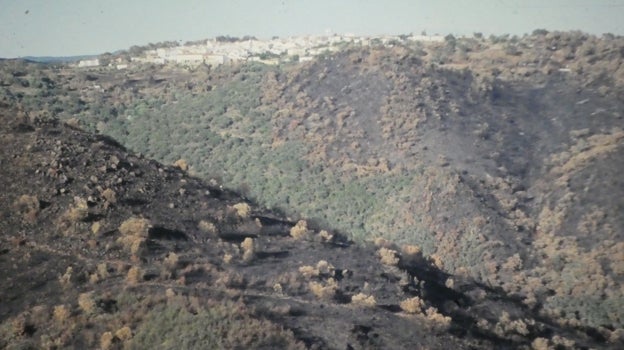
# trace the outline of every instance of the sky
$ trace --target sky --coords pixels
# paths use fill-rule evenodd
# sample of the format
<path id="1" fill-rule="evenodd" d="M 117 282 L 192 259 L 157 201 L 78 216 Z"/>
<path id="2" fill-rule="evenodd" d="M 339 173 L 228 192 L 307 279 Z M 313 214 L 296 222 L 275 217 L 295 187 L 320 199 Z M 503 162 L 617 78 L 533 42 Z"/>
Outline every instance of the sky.
<path id="1" fill-rule="evenodd" d="M 188 41 L 210 38 L 220 35 L 240 36 L 251 35 L 262 39 L 277 36 L 340 34 L 373 35 L 414 33 L 468 35 L 477 32 L 487 35 L 514 34 L 521 35 L 539 28 L 550 30 L 578 30 L 597 35 L 605 33 L 624 35 L 624 0 L 376 0 L 112 0 L 0 0 L 0 57 L 8 58 L 30 56 L 67 56 L 105 53 L 128 48 L 133 45 L 142 45 L 164 41 Z"/>

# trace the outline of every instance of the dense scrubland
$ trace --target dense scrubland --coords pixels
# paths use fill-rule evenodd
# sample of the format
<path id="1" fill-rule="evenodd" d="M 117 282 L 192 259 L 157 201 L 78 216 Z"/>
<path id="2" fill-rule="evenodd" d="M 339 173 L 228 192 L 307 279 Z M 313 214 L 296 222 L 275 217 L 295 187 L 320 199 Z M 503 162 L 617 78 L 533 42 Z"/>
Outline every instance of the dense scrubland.
<path id="1" fill-rule="evenodd" d="M 578 32 L 537 32 L 525 37 L 455 38 L 449 35 L 443 43 L 397 42 L 362 47 L 345 42 L 341 51 L 318 57 L 312 62 L 267 66 L 257 63 L 242 63 L 215 67 L 137 66 L 124 71 L 110 68 L 80 69 L 15 61 L 3 61 L 0 79 L 3 105 L 18 108 L 18 117 L 33 121 L 57 118 L 95 133 L 111 136 L 129 149 L 167 164 L 184 164 L 189 173 L 236 190 L 261 205 L 289 216 L 293 222 L 303 219 L 316 227 L 326 227 L 360 242 L 380 239 L 417 246 L 442 271 L 504 291 L 528 308 L 567 327 L 591 327 L 616 339 L 624 325 L 623 186 L 620 174 L 623 170 L 624 38 L 612 36 L 595 37 Z"/>

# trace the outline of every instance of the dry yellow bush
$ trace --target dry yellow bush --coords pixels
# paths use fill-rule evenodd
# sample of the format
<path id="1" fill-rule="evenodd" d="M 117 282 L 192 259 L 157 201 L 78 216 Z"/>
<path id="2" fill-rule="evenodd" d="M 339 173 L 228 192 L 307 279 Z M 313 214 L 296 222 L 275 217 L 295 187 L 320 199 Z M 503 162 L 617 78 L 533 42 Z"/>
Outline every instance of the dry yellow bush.
<path id="1" fill-rule="evenodd" d="M 241 244 L 241 249 L 242 247 L 243 251 L 253 251 L 254 249 L 254 242 L 253 238 L 248 237 L 246 238 L 245 238 Z"/>
<path id="2" fill-rule="evenodd" d="M 91 231 L 93 234 L 97 234 L 99 231 L 101 227 L 101 226 L 100 222 L 94 222 L 91 227 Z"/>
<path id="3" fill-rule="evenodd" d="M 424 305 L 423 301 L 417 296 L 410 298 L 401 301 L 399 305 L 402 310 L 408 313 L 415 314 L 421 313 L 422 312 L 422 308 Z"/>
<path id="4" fill-rule="evenodd" d="M 117 241 L 130 250 L 131 254 L 136 255 L 140 250 L 148 235 L 150 224 L 149 220 L 142 218 L 137 218 L 133 217 L 126 220 L 120 225 L 119 230 L 122 235 Z"/>
<path id="5" fill-rule="evenodd" d="M 334 276 L 335 270 L 333 265 L 324 260 L 321 260 L 317 263 L 316 267 L 307 265 L 301 266 L 298 271 L 306 278 L 317 277 L 321 275 L 330 276 Z"/>
<path id="6" fill-rule="evenodd" d="M 19 337 L 25 334 L 27 329 L 27 323 L 26 318 L 24 314 L 21 314 L 17 316 L 11 321 L 11 326 L 12 334 L 18 337 Z"/>
<path id="7" fill-rule="evenodd" d="M 501 336 L 503 336 L 511 332 L 516 333 L 522 335 L 528 335 L 529 331 L 525 322 L 521 319 L 511 320 L 510 315 L 505 311 L 503 311 L 499 319 L 499 321 L 496 325 L 494 329 L 495 333 Z"/>
<path id="8" fill-rule="evenodd" d="M 106 262 L 104 262 L 97 265 L 97 274 L 98 274 L 100 278 L 104 279 L 109 277 L 108 266 Z"/>
<path id="9" fill-rule="evenodd" d="M 91 314 L 95 312 L 96 308 L 96 304 L 94 300 L 91 292 L 87 293 L 81 293 L 79 296 L 78 300 L 78 304 L 83 311 L 83 312 L 87 314 Z"/>
<path id="10" fill-rule="evenodd" d="M 299 220 L 296 224 L 296 225 L 291 228 L 290 233 L 291 236 L 296 239 L 300 239 L 307 235 L 308 233 L 307 222 L 304 220 Z"/>
<path id="11" fill-rule="evenodd" d="M 198 225 L 198 228 L 203 232 L 212 235 L 216 235 L 217 233 L 217 229 L 215 225 L 211 222 L 205 220 L 201 220 Z"/>
<path id="12" fill-rule="evenodd" d="M 321 282 L 313 281 L 309 282 L 308 286 L 311 291 L 317 298 L 322 299 L 328 299 L 332 298 L 335 294 L 337 287 L 336 281 L 331 277 L 324 286 Z"/>
<path id="13" fill-rule="evenodd" d="M 127 282 L 132 285 L 137 284 L 143 279 L 143 272 L 141 268 L 137 266 L 134 266 L 129 269 L 127 274 L 126 279 Z"/>
<path id="14" fill-rule="evenodd" d="M 326 242 L 330 242 L 333 238 L 333 234 L 331 234 L 327 231 L 325 230 L 321 230 L 319 233 L 319 237 L 320 237 L 322 241 Z"/>
<path id="15" fill-rule="evenodd" d="M 613 343 L 615 343 L 624 340 L 624 329 L 620 328 L 619 328 L 612 331 L 609 336 L 609 341 Z"/>
<path id="16" fill-rule="evenodd" d="M 254 243 L 254 242 L 253 238 L 248 237 L 244 239 L 245 240 L 241 243 L 241 247 L 243 250 L 243 261 L 248 262 L 252 260 L 255 252 Z"/>
<path id="17" fill-rule="evenodd" d="M 116 198 L 116 192 L 113 190 L 109 188 L 107 188 L 101 192 L 101 196 L 104 198 L 107 203 L 112 204 L 116 203 L 117 199 Z"/>
<path id="18" fill-rule="evenodd" d="M 102 350 L 107 350 L 112 348 L 113 342 L 114 337 L 112 333 L 113 332 L 104 332 L 100 338 L 100 346 Z"/>
<path id="19" fill-rule="evenodd" d="M 403 245 L 401 248 L 402 254 L 409 256 L 416 256 L 420 254 L 421 254 L 421 250 L 419 246 L 415 245 Z"/>
<path id="20" fill-rule="evenodd" d="M 128 326 L 125 326 L 119 329 L 115 332 L 115 336 L 123 342 L 130 340 L 132 337 L 133 336 L 132 331 Z"/>
<path id="21" fill-rule="evenodd" d="M 449 327 L 451 322 L 451 318 L 443 315 L 439 313 L 437 309 L 433 307 L 429 307 L 426 312 L 427 319 L 431 322 L 435 329 L 441 330 L 445 330 Z"/>
<path id="22" fill-rule="evenodd" d="M 233 207 L 236 211 L 237 215 L 242 218 L 246 218 L 250 216 L 251 210 L 250 206 L 246 203 L 242 202 L 234 205 L 233 206 Z"/>
<path id="23" fill-rule="evenodd" d="M 351 297 L 351 302 L 355 304 L 367 306 L 372 307 L 376 305 L 376 300 L 374 296 L 361 293 L 359 293 Z"/>
<path id="24" fill-rule="evenodd" d="M 275 293 L 279 295 L 283 295 L 283 289 L 281 284 L 279 283 L 277 283 L 273 285 L 273 289 Z"/>
<path id="25" fill-rule="evenodd" d="M 89 275 L 89 283 L 94 284 L 95 284 L 100 281 L 100 278 L 97 273 L 93 273 Z"/>
<path id="26" fill-rule="evenodd" d="M 148 231 L 150 227 L 150 223 L 148 219 L 133 217 L 126 220 L 120 225 L 119 230 L 124 236 L 133 236 L 145 238 L 148 236 Z"/>
<path id="27" fill-rule="evenodd" d="M 67 210 L 63 216 L 63 218 L 69 222 L 76 222 L 81 221 L 87 218 L 88 214 L 88 207 L 87 202 L 85 199 L 78 197 L 74 197 L 74 206 Z"/>
<path id="28" fill-rule="evenodd" d="M 395 250 L 389 249 L 383 247 L 378 250 L 378 254 L 380 258 L 381 263 L 385 265 L 394 266 L 398 264 L 399 260 L 397 256 L 397 252 Z"/>
<path id="29" fill-rule="evenodd" d="M 430 261 L 438 268 L 442 270 L 443 268 L 444 270 L 444 264 L 442 258 L 437 254 L 432 254 L 429 258 Z"/>
<path id="30" fill-rule="evenodd" d="M 327 275 L 334 276 L 335 269 L 333 265 L 324 260 L 320 260 L 317 264 L 316 268 L 318 272 L 319 275 Z"/>
<path id="31" fill-rule="evenodd" d="M 70 316 L 70 312 L 68 308 L 64 305 L 58 305 L 54 307 L 53 312 L 53 316 L 55 320 L 61 323 L 62 323 L 66 322 L 69 318 Z"/>
<path id="32" fill-rule="evenodd" d="M 382 237 L 376 237 L 373 241 L 374 245 L 378 247 L 390 248 L 392 245 L 392 243 L 386 239 Z"/>
<path id="33" fill-rule="evenodd" d="M 187 171 L 189 167 L 187 161 L 183 159 L 179 159 L 173 163 L 173 166 L 177 167 L 182 170 L 185 171 Z"/>
<path id="34" fill-rule="evenodd" d="M 313 277 L 318 276 L 319 272 L 318 271 L 315 267 L 307 265 L 305 265 L 300 267 L 299 266 L 299 271 L 304 277 L 309 278 Z"/>
<path id="35" fill-rule="evenodd" d="M 231 254 L 227 253 L 223 255 L 223 261 L 225 264 L 229 264 L 232 260 L 233 256 Z"/>
<path id="36" fill-rule="evenodd" d="M 549 350 L 552 348 L 549 346 L 549 342 L 548 339 L 540 337 L 539 337 L 535 339 L 534 340 L 531 344 L 532 349 L 535 350 Z"/>
<path id="37" fill-rule="evenodd" d="M 175 291 L 171 288 L 167 288 L 166 292 L 165 290 L 165 294 L 167 298 L 167 299 L 171 299 L 175 297 L 177 295 Z"/>
<path id="38" fill-rule="evenodd" d="M 168 269 L 173 270 L 176 268 L 179 260 L 179 256 L 175 253 L 174 252 L 170 252 L 166 258 L 164 260 L 164 264 Z"/>
<path id="39" fill-rule="evenodd" d="M 73 269 L 71 266 L 68 266 L 65 272 L 62 276 L 59 277 L 59 282 L 64 288 L 72 286 L 71 285 L 71 280 Z"/>

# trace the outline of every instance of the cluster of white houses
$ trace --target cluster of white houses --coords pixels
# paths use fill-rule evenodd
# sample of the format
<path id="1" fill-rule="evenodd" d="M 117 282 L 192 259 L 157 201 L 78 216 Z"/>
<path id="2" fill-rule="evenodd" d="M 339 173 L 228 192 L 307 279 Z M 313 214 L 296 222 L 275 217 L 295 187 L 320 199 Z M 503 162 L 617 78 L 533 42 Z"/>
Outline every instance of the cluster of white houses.
<path id="1" fill-rule="evenodd" d="M 208 40 L 203 44 L 161 48 L 144 51 L 143 56 L 131 57 L 131 61 L 138 63 L 195 65 L 206 64 L 215 66 L 234 61 L 257 61 L 267 64 L 278 64 L 282 58 L 287 57 L 292 60 L 307 61 L 320 54 L 339 50 L 342 43 L 366 46 L 376 42 L 386 44 L 396 40 L 402 40 L 436 42 L 445 41 L 443 36 L 393 36 L 363 37 L 351 35 L 334 35 L 332 36 L 310 36 L 283 38 L 276 38 L 269 40 L 259 40 L 255 39 L 236 41 L 219 41 L 215 39 Z M 78 67 L 92 67 L 99 66 L 101 62 L 97 59 L 82 60 L 78 63 Z M 127 63 L 119 61 L 110 63 L 120 69 L 127 68 Z"/>

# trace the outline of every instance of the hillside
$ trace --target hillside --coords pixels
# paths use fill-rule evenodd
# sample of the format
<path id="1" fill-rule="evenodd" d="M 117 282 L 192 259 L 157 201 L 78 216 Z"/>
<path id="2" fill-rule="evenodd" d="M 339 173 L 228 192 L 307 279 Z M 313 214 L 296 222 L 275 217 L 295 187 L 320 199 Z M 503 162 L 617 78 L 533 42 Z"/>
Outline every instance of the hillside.
<path id="1" fill-rule="evenodd" d="M 13 110 L 1 111 L 2 166 L 1 227 L 2 233 L 0 263 L 4 283 L 0 293 L 0 346 L 11 349 L 34 348 L 220 348 L 357 349 L 380 348 L 511 348 L 552 345 L 604 347 L 610 333 L 590 328 L 562 327 L 497 290 L 442 272 L 414 246 L 398 246 L 382 240 L 373 244 L 355 244 L 334 233 L 310 226 L 304 221 L 294 222 L 256 206 L 215 183 L 208 185 L 184 172 L 184 162 L 173 168 L 129 153 L 111 138 L 90 135 L 54 120 L 33 122 L 15 117 Z"/>
<path id="2" fill-rule="evenodd" d="M 3 63 L 2 94 L 5 106 L 17 106 L 22 117 L 35 120 L 57 117 L 113 137 L 128 148 L 168 164 L 184 158 L 192 174 L 237 190 L 246 197 L 293 218 L 291 224 L 303 218 L 312 226 L 329 228 L 359 242 L 383 238 L 395 243 L 416 245 L 441 270 L 465 281 L 474 280 L 522 302 L 524 307 L 564 327 L 600 329 L 601 334 L 620 334 L 624 320 L 622 214 L 624 185 L 618 175 L 624 166 L 622 121 L 624 75 L 622 38 L 606 36 L 599 38 L 578 33 L 537 33 L 524 38 L 449 38 L 443 43 L 400 42 L 383 45 L 345 45 L 343 50 L 306 63 L 269 66 L 253 63 L 214 67 L 140 66 L 127 71 L 104 68 L 89 70 L 8 61 Z"/>

